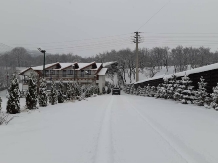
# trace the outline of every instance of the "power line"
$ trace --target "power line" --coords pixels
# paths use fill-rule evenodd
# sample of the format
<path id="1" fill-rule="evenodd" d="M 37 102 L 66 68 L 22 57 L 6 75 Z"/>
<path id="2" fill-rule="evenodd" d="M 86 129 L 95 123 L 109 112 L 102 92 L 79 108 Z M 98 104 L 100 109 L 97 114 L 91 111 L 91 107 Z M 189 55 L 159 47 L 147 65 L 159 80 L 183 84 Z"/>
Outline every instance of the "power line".
<path id="1" fill-rule="evenodd" d="M 51 50 L 58 50 L 56 51 L 60 50 L 64 50 L 71 49 L 74 51 L 83 51 L 90 50 L 101 49 L 107 47 L 111 47 L 109 48 L 114 47 L 115 47 L 119 46 L 133 44 L 130 42 L 126 43 L 114 44 L 110 45 L 112 44 L 102 46 L 92 47 L 79 48 L 75 48 L 71 47 L 65 48 L 52 49 L 48 49 L 48 51 Z"/>
<path id="2" fill-rule="evenodd" d="M 42 44 L 42 45 L 45 44 L 53 44 L 60 43 L 75 42 L 79 41 L 78 42 L 89 40 L 94 40 L 108 38 L 118 37 L 119 36 L 130 35 L 133 33 L 125 33 L 127 34 L 114 35 L 102 37 L 92 38 L 83 39 L 73 40 L 66 41 L 54 42 L 46 42 L 42 43 L 41 41 L 41 43 L 37 43 L 23 44 L 12 44 L 15 45 L 29 45 Z"/>
<path id="3" fill-rule="evenodd" d="M 64 47 L 59 47 L 47 49 L 47 50 L 62 49 L 78 48 L 95 47 L 100 47 L 98 46 L 102 47 L 100 46 L 116 45 L 126 43 L 131 43 L 129 40 L 128 41 L 118 42 L 109 42 L 105 44 L 93 44 L 84 46 L 82 45 L 78 46 Z"/>
<path id="4" fill-rule="evenodd" d="M 148 19 L 137 31 L 139 31 L 139 29 L 140 29 L 145 25 L 155 16 L 167 5 L 169 4 L 171 0 L 169 0 L 166 4 L 162 6 L 159 10 Z"/>
<path id="5" fill-rule="evenodd" d="M 94 40 L 96 41 L 81 43 L 83 42 L 80 43 L 76 43 L 72 45 L 74 46 L 82 45 L 83 46 L 97 44 L 107 44 L 109 42 L 115 42 L 126 41 L 130 41 L 130 37 L 128 38 L 116 39 L 104 40 L 100 41 L 96 40 L 98 41 Z M 69 44 L 65 44 L 63 45 L 46 45 L 42 46 L 47 48 L 50 47 L 58 47 L 69 46 Z M 34 46 L 27 46 L 30 47 L 36 47 Z"/>

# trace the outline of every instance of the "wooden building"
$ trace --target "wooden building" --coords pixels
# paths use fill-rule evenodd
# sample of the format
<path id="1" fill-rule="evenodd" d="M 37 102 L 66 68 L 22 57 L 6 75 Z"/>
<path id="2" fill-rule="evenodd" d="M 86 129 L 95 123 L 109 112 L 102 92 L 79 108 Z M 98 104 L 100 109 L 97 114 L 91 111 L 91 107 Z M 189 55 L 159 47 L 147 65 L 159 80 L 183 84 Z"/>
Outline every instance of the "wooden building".
<path id="1" fill-rule="evenodd" d="M 192 82 L 192 87 L 193 85 L 195 90 L 196 89 L 198 88 L 198 82 L 200 81 L 200 77 L 203 76 L 204 79 L 207 84 L 206 88 L 208 93 L 212 93 L 212 89 L 217 85 L 218 81 L 218 63 L 214 63 L 216 64 L 213 64 L 197 68 L 181 72 L 174 74 L 176 75 L 178 80 L 180 80 L 183 76 L 187 75 L 190 79 Z M 137 89 L 138 86 L 143 87 L 148 85 L 148 84 L 152 86 L 158 86 L 158 85 L 163 83 L 165 78 L 169 78 L 173 75 L 171 74 L 169 75 L 164 75 L 158 76 L 151 78 L 139 81 L 135 83 L 134 84 Z"/>

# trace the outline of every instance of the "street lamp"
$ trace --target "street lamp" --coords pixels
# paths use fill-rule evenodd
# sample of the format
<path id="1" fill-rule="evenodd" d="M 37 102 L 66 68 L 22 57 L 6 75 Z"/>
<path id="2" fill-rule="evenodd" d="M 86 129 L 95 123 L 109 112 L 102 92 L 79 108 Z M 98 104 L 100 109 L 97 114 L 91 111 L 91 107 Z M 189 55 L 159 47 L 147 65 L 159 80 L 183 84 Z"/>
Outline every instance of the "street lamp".
<path id="1" fill-rule="evenodd" d="M 74 70 L 73 74 L 74 72 L 74 83 L 75 81 L 75 65 L 72 65 L 72 66 Z"/>
<path id="2" fill-rule="evenodd" d="M 42 48 L 38 48 L 39 51 L 44 54 L 44 58 L 43 67 L 43 79 L 45 76 L 45 52 L 47 51 L 40 49 Z"/>

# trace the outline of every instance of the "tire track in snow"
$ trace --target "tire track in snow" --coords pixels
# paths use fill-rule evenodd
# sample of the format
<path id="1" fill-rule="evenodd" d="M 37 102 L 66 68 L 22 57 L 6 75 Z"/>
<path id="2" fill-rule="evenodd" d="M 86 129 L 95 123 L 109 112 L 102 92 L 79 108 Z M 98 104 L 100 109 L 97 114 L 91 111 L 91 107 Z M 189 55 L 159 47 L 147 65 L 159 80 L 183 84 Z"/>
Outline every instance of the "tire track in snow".
<path id="1" fill-rule="evenodd" d="M 112 163 L 113 161 L 113 153 L 111 133 L 111 115 L 112 105 L 114 100 L 113 95 L 110 99 L 110 100 L 105 111 L 101 126 L 100 131 L 98 135 L 96 151 L 95 152 L 94 163 Z"/>
<path id="2" fill-rule="evenodd" d="M 142 120 L 147 124 L 158 134 L 159 134 L 162 139 L 177 153 L 188 163 L 209 163 L 208 160 L 199 153 L 190 148 L 183 142 L 178 138 L 168 131 L 162 126 L 154 120 L 149 116 L 143 113 L 143 114 L 139 112 L 139 111 L 133 104 L 133 102 L 128 101 L 130 100 L 125 99 L 125 100 L 129 105 L 131 109 L 135 111 Z"/>

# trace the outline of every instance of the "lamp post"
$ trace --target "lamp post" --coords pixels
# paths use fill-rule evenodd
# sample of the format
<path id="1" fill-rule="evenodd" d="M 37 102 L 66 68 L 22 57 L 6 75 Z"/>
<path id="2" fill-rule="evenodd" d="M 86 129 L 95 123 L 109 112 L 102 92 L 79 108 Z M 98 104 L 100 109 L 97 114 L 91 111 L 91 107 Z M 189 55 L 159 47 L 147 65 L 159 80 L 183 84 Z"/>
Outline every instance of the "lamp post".
<path id="1" fill-rule="evenodd" d="M 43 79 L 45 76 L 45 52 L 47 51 L 40 49 L 42 48 L 38 48 L 39 51 L 44 54 L 43 68 Z"/>
<path id="2" fill-rule="evenodd" d="M 73 74 L 74 72 L 74 83 L 75 81 L 75 65 L 72 65 L 74 70 Z"/>

